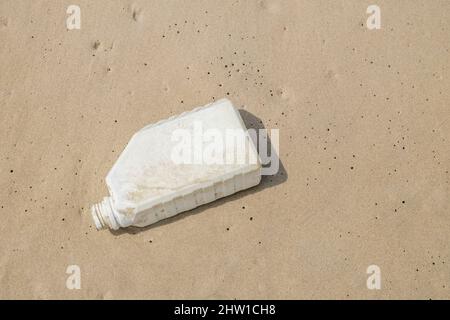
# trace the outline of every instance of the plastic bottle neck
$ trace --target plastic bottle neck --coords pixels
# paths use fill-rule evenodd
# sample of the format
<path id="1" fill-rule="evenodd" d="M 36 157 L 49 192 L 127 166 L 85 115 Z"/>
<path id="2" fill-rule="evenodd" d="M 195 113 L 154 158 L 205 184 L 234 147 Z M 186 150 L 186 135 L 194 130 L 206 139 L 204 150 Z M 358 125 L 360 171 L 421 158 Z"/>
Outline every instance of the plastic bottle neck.
<path id="1" fill-rule="evenodd" d="M 115 230 L 119 229 L 120 226 L 114 215 L 114 209 L 112 199 L 111 197 L 105 197 L 102 202 L 96 204 L 91 207 L 91 213 L 96 226 L 97 230 L 108 228 Z"/>

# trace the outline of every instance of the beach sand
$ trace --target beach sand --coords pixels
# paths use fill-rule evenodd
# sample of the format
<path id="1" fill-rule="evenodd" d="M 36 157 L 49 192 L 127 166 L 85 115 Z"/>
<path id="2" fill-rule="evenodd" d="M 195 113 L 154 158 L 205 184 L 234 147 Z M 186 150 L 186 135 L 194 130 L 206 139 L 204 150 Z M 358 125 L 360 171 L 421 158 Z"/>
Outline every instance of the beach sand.
<path id="1" fill-rule="evenodd" d="M 429 299 L 450 298 L 450 226 L 449 186 L 450 153 L 450 5 L 449 1 L 376 1 L 381 10 L 381 30 L 367 29 L 367 1 L 172 1 L 21 1 L 5 0 L 0 2 L 0 218 L 0 298 L 66 299 L 171 298 L 220 299 L 336 299 Z M 146 125 L 225 97 L 231 100 L 242 112 L 248 126 L 279 130 L 281 169 L 277 175 L 264 177 L 259 186 L 143 229 L 133 228 L 117 232 L 96 231 L 88 209 L 108 194 L 104 178 L 133 134 Z M 81 8 L 81 29 L 67 30 L 67 8 L 74 4 Z M 68 265 L 80 266 L 82 288 L 70 290 L 66 286 Z M 367 268 L 372 265 L 380 267 L 381 290 L 367 289 Z"/>

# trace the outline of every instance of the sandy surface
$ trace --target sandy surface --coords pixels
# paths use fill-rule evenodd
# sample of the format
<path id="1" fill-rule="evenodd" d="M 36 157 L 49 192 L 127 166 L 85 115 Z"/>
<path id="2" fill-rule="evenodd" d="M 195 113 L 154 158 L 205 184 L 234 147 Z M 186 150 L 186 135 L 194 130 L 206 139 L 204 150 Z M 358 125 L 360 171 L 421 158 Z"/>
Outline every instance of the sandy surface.
<path id="1" fill-rule="evenodd" d="M 382 11 L 382 30 L 367 30 L 367 2 L 358 1 L 48 1 L 0 1 L 0 215 L 0 298 L 434 298 L 450 298 L 450 208 L 449 204 L 450 134 L 450 2 L 438 1 L 376 1 Z M 108 193 L 103 179 L 133 133 L 145 125 L 204 104 L 226 96 L 247 113 L 249 126 L 261 119 L 265 127 L 280 129 L 280 156 L 284 169 L 275 177 L 266 177 L 260 186 L 145 229 L 133 229 L 122 232 L 95 231 L 88 208 Z M 81 6 L 81 30 L 66 30 L 66 8 L 72 3 Z M 373 263 L 381 268 L 382 290 L 368 290 L 366 268 Z M 78 265 L 81 269 L 81 290 L 66 289 L 67 265 Z"/>

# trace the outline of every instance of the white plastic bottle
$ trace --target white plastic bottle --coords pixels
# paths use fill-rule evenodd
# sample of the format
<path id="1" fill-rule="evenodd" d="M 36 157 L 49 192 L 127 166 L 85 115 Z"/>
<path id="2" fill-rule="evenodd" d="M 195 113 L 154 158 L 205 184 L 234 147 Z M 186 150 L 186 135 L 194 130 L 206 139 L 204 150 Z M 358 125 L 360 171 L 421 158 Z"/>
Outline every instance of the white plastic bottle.
<path id="1" fill-rule="evenodd" d="M 97 229 L 109 228 L 116 230 L 122 227 L 134 226 L 143 227 L 177 214 L 259 184 L 261 177 L 261 163 L 256 149 L 239 113 L 229 100 L 223 99 L 216 102 L 145 127 L 133 136 L 106 178 L 106 182 L 110 195 L 101 202 L 92 206 L 91 211 Z"/>

